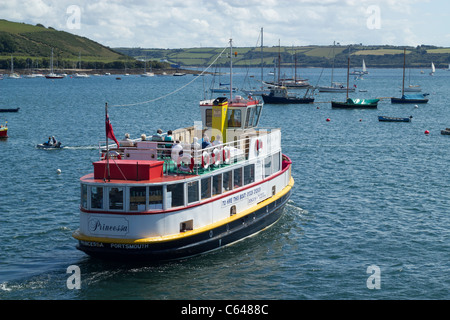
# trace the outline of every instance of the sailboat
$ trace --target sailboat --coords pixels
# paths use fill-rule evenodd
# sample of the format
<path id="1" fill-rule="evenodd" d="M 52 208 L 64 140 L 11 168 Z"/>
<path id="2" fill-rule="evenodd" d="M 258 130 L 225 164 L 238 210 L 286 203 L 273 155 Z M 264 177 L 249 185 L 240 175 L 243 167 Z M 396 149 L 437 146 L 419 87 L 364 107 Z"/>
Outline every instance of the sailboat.
<path id="1" fill-rule="evenodd" d="M 75 78 L 88 78 L 90 77 L 87 73 L 81 72 L 83 73 L 76 73 L 72 76 Z M 79 69 L 83 70 L 82 69 L 81 64 L 81 54 L 79 51 Z"/>
<path id="2" fill-rule="evenodd" d="M 22 77 L 19 74 L 14 72 L 13 56 L 11 54 L 11 72 L 8 78 L 13 79 L 19 79 Z"/>
<path id="3" fill-rule="evenodd" d="M 140 75 L 142 76 L 140 77 L 153 77 L 155 74 L 152 72 L 147 72 L 146 68 L 147 62 L 147 58 L 144 63 L 145 63 L 144 68 L 144 73 Z M 150 65 L 151 67 L 151 62 Z"/>
<path id="4" fill-rule="evenodd" d="M 335 42 L 333 44 L 333 61 L 332 68 L 331 81 L 331 85 L 329 86 L 321 86 L 317 87 L 318 91 L 321 92 L 354 92 L 355 88 L 354 87 L 350 88 L 348 86 L 348 80 L 347 83 L 347 87 L 340 83 L 336 82 L 333 81 L 334 73 L 334 68 L 335 56 L 334 52 Z"/>
<path id="5" fill-rule="evenodd" d="M 368 73 L 364 59 L 363 58 L 362 65 L 362 70 L 355 70 L 350 73 L 350 75 L 357 75 L 361 76 L 365 74 L 369 74 Z"/>
<path id="6" fill-rule="evenodd" d="M 51 65 L 50 63 L 51 68 L 50 73 L 44 76 L 48 79 L 61 79 L 65 76 L 54 73 L 53 66 L 53 49 L 52 47 L 51 58 Z"/>
<path id="7" fill-rule="evenodd" d="M 348 94 L 349 90 L 348 91 L 349 81 L 349 75 L 350 57 L 348 57 L 347 78 L 347 94 L 346 101 L 344 102 L 339 102 L 333 101 L 331 102 L 332 106 L 332 108 L 347 109 L 376 109 L 379 99 L 353 99 L 349 98 Z"/>
<path id="8" fill-rule="evenodd" d="M 285 87 L 289 89 L 305 89 L 310 87 L 310 85 L 307 81 L 307 79 L 297 79 L 297 60 L 296 54 L 294 54 L 295 62 L 295 73 L 294 78 L 281 78 L 281 61 L 280 42 L 279 44 L 278 65 L 278 79 L 277 81 L 269 82 L 262 82 L 265 84 L 269 86 L 281 86 Z"/>
<path id="9" fill-rule="evenodd" d="M 404 94 L 405 90 L 405 76 L 406 56 L 406 47 L 404 50 L 404 57 L 403 72 L 402 93 L 402 97 L 400 98 L 391 97 L 391 103 L 396 104 L 407 104 L 412 103 L 416 104 L 421 103 L 427 103 L 428 99 L 425 98 L 425 94 L 414 94 L 406 95 Z"/>
<path id="10" fill-rule="evenodd" d="M 261 49 L 260 47 L 261 53 L 261 77 L 260 82 L 261 80 L 261 85 L 259 89 L 256 88 L 252 89 L 241 89 L 241 91 L 245 93 L 247 95 L 256 96 L 260 96 L 263 94 L 268 94 L 269 90 L 264 87 L 264 79 L 263 75 L 264 71 L 263 62 L 263 28 L 261 28 Z"/>
<path id="11" fill-rule="evenodd" d="M 431 70 L 430 75 L 433 76 L 435 72 L 435 66 L 433 62 L 431 64 Z"/>

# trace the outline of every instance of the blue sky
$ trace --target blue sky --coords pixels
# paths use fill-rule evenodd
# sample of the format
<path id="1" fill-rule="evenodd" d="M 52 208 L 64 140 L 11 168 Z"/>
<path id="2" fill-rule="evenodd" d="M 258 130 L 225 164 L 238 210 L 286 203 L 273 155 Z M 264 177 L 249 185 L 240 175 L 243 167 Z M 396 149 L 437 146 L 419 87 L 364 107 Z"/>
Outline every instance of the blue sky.
<path id="1" fill-rule="evenodd" d="M 450 28 L 449 24 L 450 1 L 438 0 L 241 0 L 69 0 L 8 0 L 0 2 L 0 18 L 18 22 L 34 24 L 38 23 L 75 34 L 87 37 L 107 46 L 116 47 L 173 48 L 204 47 L 208 46 L 219 47 L 226 46 L 228 39 L 232 37 L 235 46 L 258 46 L 259 30 L 264 27 L 264 46 L 277 46 L 279 40 L 282 45 L 330 45 L 334 41 L 344 44 L 361 43 L 367 45 L 415 45 L 425 44 L 450 47 Z"/>

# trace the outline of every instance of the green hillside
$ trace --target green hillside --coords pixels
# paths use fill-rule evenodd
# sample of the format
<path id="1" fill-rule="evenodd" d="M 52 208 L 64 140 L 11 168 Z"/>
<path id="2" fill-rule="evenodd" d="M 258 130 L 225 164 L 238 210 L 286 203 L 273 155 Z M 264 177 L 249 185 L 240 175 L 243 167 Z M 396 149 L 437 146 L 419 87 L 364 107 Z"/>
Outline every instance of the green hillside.
<path id="1" fill-rule="evenodd" d="M 394 68 L 403 67 L 403 47 L 389 46 L 364 46 L 360 45 L 344 46 L 316 46 L 281 47 L 276 46 L 263 48 L 263 63 L 265 67 L 273 67 L 280 54 L 282 66 L 293 66 L 296 62 L 298 67 L 331 67 L 334 59 L 335 67 L 347 67 L 347 59 L 350 53 L 351 61 L 351 67 L 360 67 L 363 59 L 369 67 Z M 165 59 L 170 63 L 186 67 L 204 67 L 209 65 L 224 48 L 218 48 L 210 47 L 208 48 L 164 49 L 124 48 L 115 48 L 115 50 L 137 58 Z M 450 61 L 450 49 L 431 46 L 422 45 L 415 47 L 407 47 L 407 62 L 409 67 L 423 68 L 430 67 L 432 61 L 439 68 L 448 68 Z M 241 47 L 232 49 L 238 53 L 232 65 L 241 66 L 251 66 L 255 67 L 261 65 L 261 47 Z M 225 53 L 216 63 L 224 66 L 229 63 L 229 59 Z"/>
<path id="2" fill-rule="evenodd" d="M 0 69 L 9 69 L 12 55 L 14 60 L 14 68 L 18 69 L 35 67 L 44 68 L 48 68 L 52 49 L 54 53 L 54 65 L 60 68 L 73 69 L 79 67 L 81 62 L 81 67 L 85 69 L 101 69 L 105 68 L 110 69 L 139 68 L 143 67 L 141 62 L 84 37 L 74 35 L 64 31 L 58 31 L 51 27 L 45 27 L 39 24 L 35 26 L 29 24 L 12 22 L 5 20 L 0 20 Z M 156 63 L 153 67 L 157 68 Z"/>

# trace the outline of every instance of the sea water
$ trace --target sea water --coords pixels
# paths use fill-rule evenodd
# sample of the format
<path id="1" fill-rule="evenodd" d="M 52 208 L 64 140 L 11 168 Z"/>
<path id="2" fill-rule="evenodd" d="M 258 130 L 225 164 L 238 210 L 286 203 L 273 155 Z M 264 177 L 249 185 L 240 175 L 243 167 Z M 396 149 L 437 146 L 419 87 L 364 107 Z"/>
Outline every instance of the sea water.
<path id="1" fill-rule="evenodd" d="M 158 300 L 191 299 L 271 299 L 276 300 L 319 299 L 449 299 L 450 242 L 449 235 L 450 220 L 449 159 L 450 136 L 441 135 L 440 130 L 450 126 L 449 72 L 438 70 L 434 76 L 411 69 L 411 80 L 429 94 L 429 103 L 421 105 L 392 105 L 389 99 L 382 99 L 375 110 L 332 110 L 330 100 L 344 100 L 346 93 L 321 93 L 315 95 L 316 103 L 308 105 L 264 105 L 260 127 L 281 127 L 283 151 L 293 161 L 292 174 L 296 181 L 291 198 L 280 221 L 269 229 L 236 244 L 208 254 L 180 261 L 156 264 L 116 263 L 94 259 L 77 250 L 72 234 L 79 226 L 80 177 L 92 171 L 92 163 L 99 158 L 98 145 L 105 141 L 105 102 L 116 137 L 120 140 L 127 132 L 135 139 L 142 134 L 151 135 L 159 128 L 165 131 L 191 125 L 200 119 L 199 104 L 211 82 L 212 76 L 192 77 L 157 76 L 149 78 L 134 76 L 93 76 L 83 79 L 69 77 L 59 80 L 37 79 L 0 80 L 0 107 L 21 108 L 18 113 L 0 113 L 0 122 L 8 121 L 9 139 L 0 142 L 1 166 L 0 219 L 0 299 L 149 299 Z M 401 97 L 402 69 L 374 69 L 361 80 L 350 79 L 350 86 L 356 85 L 356 91 L 349 97 L 360 98 Z M 331 70 L 299 69 L 297 73 L 314 85 L 329 85 Z M 233 86 L 244 88 L 247 79 L 259 81 L 260 69 L 234 69 Z M 65 146 L 60 150 L 40 150 L 35 145 L 47 141 L 53 135 Z M 377 115 L 404 117 L 414 116 L 411 123 L 378 123 Z M 334 79 L 346 83 L 346 69 L 335 70 Z M 80 287 L 70 286 L 76 274 Z"/>

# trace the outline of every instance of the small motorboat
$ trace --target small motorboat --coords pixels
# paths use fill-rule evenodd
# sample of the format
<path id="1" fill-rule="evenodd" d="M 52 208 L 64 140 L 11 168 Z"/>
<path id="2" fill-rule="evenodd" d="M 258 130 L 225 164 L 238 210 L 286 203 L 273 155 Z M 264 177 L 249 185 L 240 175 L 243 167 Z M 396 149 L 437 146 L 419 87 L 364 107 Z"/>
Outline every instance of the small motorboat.
<path id="1" fill-rule="evenodd" d="M 54 136 L 51 137 L 49 137 L 48 141 L 41 144 L 38 144 L 36 147 L 40 149 L 61 149 L 62 147 L 62 146 L 61 142 L 55 140 Z"/>
<path id="2" fill-rule="evenodd" d="M 450 128 L 446 128 L 445 130 L 441 130 L 441 134 L 444 135 L 450 135 Z"/>
<path id="3" fill-rule="evenodd" d="M 6 121 L 5 125 L 0 125 L 0 139 L 4 139 L 8 138 L 7 132 L 8 132 L 7 122 Z"/>
<path id="4" fill-rule="evenodd" d="M 61 142 L 57 142 L 56 144 L 49 144 L 47 143 L 39 144 L 35 147 L 42 149 L 60 149 L 64 147 L 61 144 Z"/>
<path id="5" fill-rule="evenodd" d="M 382 116 L 378 116 L 378 120 L 381 122 L 411 122 L 412 116 L 408 117 L 396 117 Z"/>
<path id="6" fill-rule="evenodd" d="M 0 108 L 0 112 L 18 112 L 20 109 L 21 108 Z"/>

